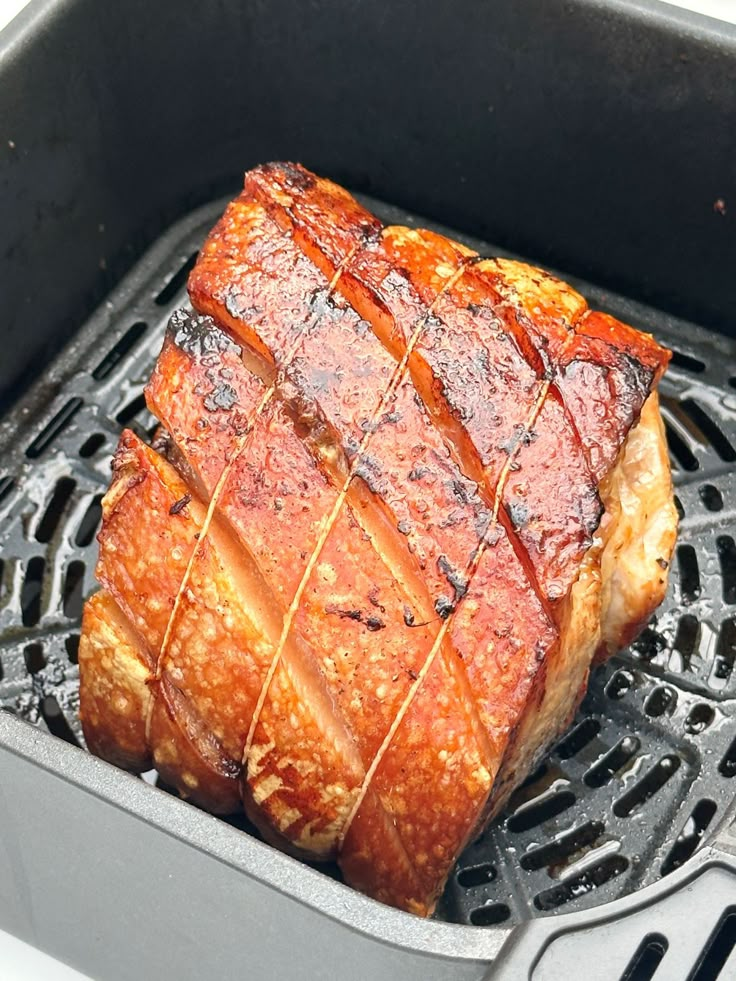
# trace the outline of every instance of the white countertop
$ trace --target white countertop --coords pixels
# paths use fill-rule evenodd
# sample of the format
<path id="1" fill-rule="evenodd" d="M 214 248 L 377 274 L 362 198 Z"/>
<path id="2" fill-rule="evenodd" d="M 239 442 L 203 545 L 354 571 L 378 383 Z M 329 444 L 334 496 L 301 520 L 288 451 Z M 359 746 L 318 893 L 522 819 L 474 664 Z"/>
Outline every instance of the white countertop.
<path id="1" fill-rule="evenodd" d="M 2 981 L 86 981 L 84 976 L 0 930 L 0 964 L 2 968 Z M 664 0 L 672 5 L 699 12 L 706 15 L 736 24 L 736 0 Z M 26 5 L 27 0 L 0 0 L 0 30 Z"/>
<path id="2" fill-rule="evenodd" d="M 11 20 L 19 10 L 26 5 L 27 0 L 0 0 L 0 29 Z"/>
<path id="3" fill-rule="evenodd" d="M 732 23 L 736 23 L 736 0 L 682 0 L 682 3 L 677 0 L 663 0 L 673 5 L 699 12 L 706 15 Z"/>
<path id="4" fill-rule="evenodd" d="M 0 976 L 3 981 L 88 981 L 85 977 L 78 972 L 8 934 L 0 930 Z"/>

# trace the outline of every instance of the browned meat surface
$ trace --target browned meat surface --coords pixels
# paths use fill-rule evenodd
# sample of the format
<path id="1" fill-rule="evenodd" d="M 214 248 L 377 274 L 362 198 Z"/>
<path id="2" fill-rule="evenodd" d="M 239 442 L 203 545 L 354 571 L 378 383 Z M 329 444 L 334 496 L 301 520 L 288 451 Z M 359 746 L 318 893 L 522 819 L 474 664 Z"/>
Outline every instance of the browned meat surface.
<path id="1" fill-rule="evenodd" d="M 86 604 L 80 655 L 82 720 L 91 751 L 136 772 L 153 765 L 184 796 L 219 814 L 243 807 L 269 840 L 301 856 L 338 859 L 348 882 L 385 902 L 425 915 L 431 912 L 458 853 L 487 823 L 571 719 L 594 660 L 630 641 L 662 599 L 677 525 L 655 387 L 669 357 L 651 338 L 594 311 L 567 285 L 522 263 L 483 259 L 435 233 L 383 226 L 344 191 L 295 165 L 257 167 L 206 242 L 188 283 L 194 312 L 175 313 L 146 395 L 169 440 L 164 456 L 124 432 L 104 506 L 97 575 L 103 589 Z"/>

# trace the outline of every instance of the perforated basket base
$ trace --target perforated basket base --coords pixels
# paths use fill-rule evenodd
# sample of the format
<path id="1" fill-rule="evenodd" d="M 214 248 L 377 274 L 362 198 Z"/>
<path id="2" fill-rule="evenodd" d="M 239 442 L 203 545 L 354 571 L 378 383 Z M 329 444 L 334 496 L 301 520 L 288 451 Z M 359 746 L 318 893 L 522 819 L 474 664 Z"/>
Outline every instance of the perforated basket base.
<path id="1" fill-rule="evenodd" d="M 637 644 L 592 675 L 589 691 L 574 725 L 538 772 L 514 795 L 506 814 L 460 857 L 436 916 L 452 921 L 483 926 L 515 923 L 544 913 L 579 910 L 609 901 L 665 876 L 688 859 L 736 796 L 736 725 L 736 545 L 732 536 L 736 514 L 736 367 L 732 342 L 578 281 L 574 283 L 593 305 L 651 333 L 676 352 L 661 391 L 681 518 L 679 541 L 667 599 Z M 154 424 L 141 396 L 171 311 L 185 301 L 184 285 L 198 247 L 225 205 L 220 200 L 179 222 L 153 247 L 0 427 L 0 706 L 79 744 L 77 651 L 82 600 L 92 592 L 101 497 L 109 480 L 109 456 L 125 424 L 148 436 Z M 387 221 L 405 224 L 429 224 L 371 200 L 367 204 Z M 485 255 L 500 254 L 487 244 L 462 239 Z"/>

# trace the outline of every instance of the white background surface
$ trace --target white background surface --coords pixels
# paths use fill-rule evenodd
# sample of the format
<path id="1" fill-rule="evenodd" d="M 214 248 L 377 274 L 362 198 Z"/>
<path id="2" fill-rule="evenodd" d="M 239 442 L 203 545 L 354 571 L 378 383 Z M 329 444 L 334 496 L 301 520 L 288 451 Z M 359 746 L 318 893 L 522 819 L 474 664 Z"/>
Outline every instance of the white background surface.
<path id="1" fill-rule="evenodd" d="M 26 3 L 26 0 L 0 0 L 0 27 L 4 26 Z"/>
<path id="2" fill-rule="evenodd" d="M 732 23 L 736 23 L 736 0 L 682 0 L 682 3 L 675 0 L 674 5 L 688 9 L 698 11 L 704 14 L 727 21 Z"/>
<path id="3" fill-rule="evenodd" d="M 3 932 L 0 930 L 0 981 L 84 981 L 83 976 Z M 713 17 L 736 23 L 736 0 L 682 0 L 674 5 L 698 11 Z M 0 0 L 0 29 L 9 22 L 21 8 L 25 6 L 27 0 Z"/>

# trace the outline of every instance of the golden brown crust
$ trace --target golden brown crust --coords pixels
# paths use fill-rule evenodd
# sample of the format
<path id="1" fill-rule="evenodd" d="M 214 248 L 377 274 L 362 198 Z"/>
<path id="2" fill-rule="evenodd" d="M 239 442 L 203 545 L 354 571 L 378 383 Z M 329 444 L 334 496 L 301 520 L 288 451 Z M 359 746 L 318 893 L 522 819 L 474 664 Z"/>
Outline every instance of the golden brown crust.
<path id="1" fill-rule="evenodd" d="M 472 561 L 492 517 L 472 484 L 457 468 L 418 398 L 408 375 L 398 385 L 389 410 L 381 413 L 375 427 L 371 422 L 379 395 L 364 383 L 368 378 L 388 383 L 396 369 L 394 361 L 350 306 L 337 297 L 305 330 L 301 325 L 309 322 L 311 298 L 327 291 L 328 282 L 294 247 L 289 237 L 262 219 L 262 208 L 241 199 L 226 218 L 227 244 L 216 245 L 216 230 L 189 284 L 193 299 L 246 343 L 257 332 L 259 349 L 283 371 L 283 394 L 302 423 L 341 451 L 347 471 L 366 430 L 375 435 L 358 474 L 368 492 L 368 506 L 381 509 L 411 550 L 440 617 L 447 616 L 465 593 L 465 571 Z M 470 702 L 470 723 L 477 712 L 486 746 L 485 769 L 493 775 L 545 657 L 556 644 L 556 635 L 515 552 L 509 546 L 505 529 L 499 526 L 474 575 L 472 589 L 448 633 L 461 659 L 460 698 Z M 526 609 L 523 627 L 514 630 L 498 622 L 503 616 L 485 616 L 488 596 L 497 597 L 500 610 Z M 239 273 L 223 275 L 219 260 L 226 247 L 230 256 L 237 255 Z M 277 273 L 279 257 L 284 269 L 299 271 L 285 288 Z M 298 330 L 305 333 L 294 357 L 287 360 Z M 412 634 L 409 642 L 420 655 L 429 653 Z M 400 753 L 401 728 L 393 739 L 392 755 Z M 422 773 L 416 750 L 411 751 L 415 772 Z M 378 787 L 389 761 L 372 778 Z M 412 704 L 411 712 L 422 714 L 421 697 Z M 460 848 L 467 834 L 467 822 L 454 847 Z M 259 256 L 268 255 L 268 269 L 263 269 Z M 411 626 L 420 619 L 410 610 Z"/>
<path id="2" fill-rule="evenodd" d="M 598 481 L 609 471 L 667 357 L 653 341 L 587 308 L 580 295 L 546 274 L 507 260 L 486 261 L 435 233 L 385 228 L 342 189 L 294 165 L 268 165 L 246 174 L 245 191 L 227 210 L 203 247 L 188 287 L 199 316 L 175 316 L 147 391 L 148 404 L 172 436 L 166 461 L 130 433 L 123 434 L 105 506 L 98 575 L 105 589 L 87 607 L 81 651 L 84 728 L 95 752 L 135 769 L 152 758 L 162 776 L 195 802 L 218 813 L 244 806 L 269 839 L 301 855 L 339 858 L 347 880 L 385 903 L 429 914 L 459 851 L 497 808 L 569 717 L 583 688 L 601 625 L 601 554 L 615 524 L 613 517 L 590 547 L 599 519 Z M 657 501 L 663 527 L 671 524 L 665 487 Z M 586 387 L 603 411 L 584 402 Z"/>
<path id="3" fill-rule="evenodd" d="M 323 653 L 320 667 L 331 695 L 350 727 L 366 766 L 371 762 L 431 646 L 440 622 L 426 600 L 418 611 L 361 528 L 365 515 L 348 506 L 329 537 L 295 623 L 295 632 Z M 233 472 L 233 485 L 239 492 L 220 497 L 221 512 L 237 532 L 243 546 L 259 558 L 264 535 L 270 543 L 263 575 L 277 583 L 295 575 L 282 566 L 285 561 L 304 569 L 308 549 L 315 543 L 312 511 L 326 513 L 337 496 L 287 417 L 276 407 L 263 422 L 264 436 L 249 441 Z M 249 412 L 260 391 L 231 344 L 213 342 L 203 356 L 201 347 L 187 342 L 187 337 L 204 324 L 181 324 L 170 333 L 148 390 L 149 403 L 186 451 L 186 461 L 210 493 L 210 482 L 232 454 L 238 423 L 228 428 L 225 410 L 213 408 L 213 395 L 224 373 L 233 392 L 235 420 Z M 461 708 L 469 693 L 460 690 L 450 701 L 447 716 L 455 739 L 464 739 L 465 752 L 446 759 L 456 772 L 464 767 L 484 777 L 468 805 L 474 818 L 460 812 L 456 831 L 450 821 L 445 831 L 459 848 L 491 785 L 485 761 L 477 756 L 473 720 L 464 719 Z M 388 760 L 371 785 L 375 792 L 395 813 L 393 821 L 410 854 L 423 855 L 424 847 L 413 840 L 420 832 L 427 841 L 438 819 L 434 808 L 426 807 L 427 820 L 403 817 L 410 812 L 398 799 L 399 792 Z M 417 783 L 433 789 L 438 757 L 446 748 L 445 731 L 427 726 L 421 746 L 404 747 L 404 730 L 395 736 L 393 752 L 405 770 L 409 759 Z M 360 827 L 371 828 L 374 843 L 361 841 L 360 850 L 386 851 L 384 829 L 382 841 L 376 823 L 380 815 L 372 798 L 364 805 L 375 818 L 361 816 Z M 427 718 L 434 711 L 431 685 L 413 704 L 406 724 L 418 732 L 417 719 Z M 410 892 L 418 904 L 421 894 L 439 889 L 437 866 L 424 864 L 423 877 L 436 876 L 431 886 Z M 262 456 L 267 445 L 279 446 L 278 459 Z M 503 725 L 498 723 L 497 768 L 502 750 Z M 440 687 L 452 691 L 457 685 L 451 672 Z M 442 655 L 435 670 L 444 679 L 448 672 Z M 485 622 L 487 634 L 497 637 L 498 625 Z M 226 339 L 210 324 L 211 340 Z M 412 570 L 402 570 L 403 582 L 412 582 Z M 290 549 L 291 540 L 302 544 L 300 555 Z M 471 664 L 480 659 L 466 642 Z M 275 541 L 284 542 L 286 552 L 272 548 Z M 288 508 L 289 497 L 294 497 L 299 507 Z M 394 888 L 407 889 L 394 875 Z M 351 850 L 356 840 L 353 832 L 346 847 Z M 252 472 L 260 475 L 257 483 L 247 478 Z M 470 785 L 475 787 L 478 779 L 469 775 Z M 432 619 L 422 626 L 422 616 Z"/>
<path id="4" fill-rule="evenodd" d="M 127 770 L 142 772 L 151 767 L 151 757 L 146 738 L 146 719 L 149 711 L 150 693 L 147 685 L 153 666 L 150 654 L 142 648 L 140 641 L 110 595 L 103 590 L 95 594 L 85 605 L 79 651 L 80 679 L 80 716 L 87 745 L 90 751 Z"/>
<path id="5" fill-rule="evenodd" d="M 185 795 L 219 813 L 237 805 L 241 747 L 245 740 L 244 721 L 248 723 L 278 636 L 278 626 L 261 583 L 253 596 L 239 554 L 234 555 L 228 533 L 215 524 L 205 547 L 199 548 L 173 629 L 167 654 L 158 664 L 158 679 L 152 680 L 153 701 L 149 716 L 148 741 L 166 779 Z M 149 649 L 160 652 L 179 582 L 204 523 L 204 507 L 190 494 L 172 467 L 130 432 L 122 434 L 113 483 L 107 499 L 98 576 L 118 596 L 132 623 L 139 623 Z M 295 790 L 286 802 L 278 787 L 268 794 L 261 788 L 262 804 L 282 832 L 307 838 L 297 843 L 323 855 L 334 849 L 334 840 L 362 771 L 347 734 L 334 722 L 327 695 L 309 672 L 308 661 L 299 650 L 288 648 L 273 689 L 281 694 L 280 710 L 266 709 L 261 720 L 266 742 L 278 741 L 282 762 L 291 754 L 308 756 L 310 773 L 303 773 L 301 791 Z M 190 645 L 192 625 L 196 625 L 199 640 L 222 653 L 219 662 Z M 230 755 L 213 731 L 241 719 L 225 738 L 235 752 Z M 303 816 L 311 806 L 318 812 L 298 821 L 295 816 L 299 792 L 303 798 Z M 221 697 L 228 685 L 241 685 L 236 689 L 241 706 Z M 274 784 L 267 752 L 257 771 Z M 334 824 L 331 845 L 326 839 L 324 828 Z M 130 544 L 129 533 L 136 527 L 136 544 Z M 335 812 L 332 818 L 325 818 L 331 807 Z"/>

